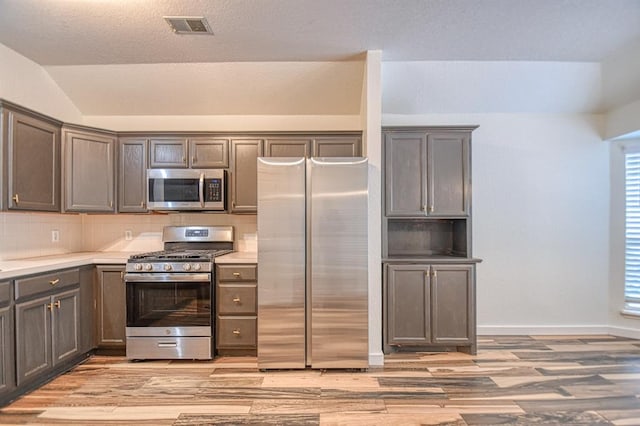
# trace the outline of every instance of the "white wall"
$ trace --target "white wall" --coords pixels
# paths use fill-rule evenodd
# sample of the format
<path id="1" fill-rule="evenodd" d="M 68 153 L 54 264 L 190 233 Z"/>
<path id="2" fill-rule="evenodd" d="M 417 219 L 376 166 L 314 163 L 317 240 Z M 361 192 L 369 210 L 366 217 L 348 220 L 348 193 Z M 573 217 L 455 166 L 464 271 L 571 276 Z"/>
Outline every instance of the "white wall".
<path id="1" fill-rule="evenodd" d="M 81 113 L 45 70 L 39 65 L 5 46 L 0 43 L 0 97 L 15 103 L 29 108 L 63 121 L 82 124 L 82 117 Z"/>
<path id="2" fill-rule="evenodd" d="M 464 114 L 403 116 L 383 114 L 383 125 L 405 125 L 476 124 L 480 126 L 472 135 L 473 223 L 473 255 L 484 260 L 477 268 L 477 313 L 479 333 L 521 334 L 538 333 L 601 333 L 607 331 L 608 311 L 608 251 L 609 171 L 608 146 L 599 138 L 602 116 L 581 114 Z"/>
<path id="3" fill-rule="evenodd" d="M 640 132 L 640 42 L 625 48 L 602 63 L 603 83 L 603 99 L 607 112 L 606 127 L 604 135 L 606 139 L 614 139 L 631 133 Z"/>

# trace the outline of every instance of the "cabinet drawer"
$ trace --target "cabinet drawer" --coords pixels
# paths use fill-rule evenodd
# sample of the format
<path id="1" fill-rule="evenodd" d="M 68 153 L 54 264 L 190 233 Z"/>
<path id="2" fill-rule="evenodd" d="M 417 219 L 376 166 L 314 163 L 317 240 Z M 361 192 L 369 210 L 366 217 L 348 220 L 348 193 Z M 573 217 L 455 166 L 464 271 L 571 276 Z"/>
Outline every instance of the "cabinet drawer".
<path id="1" fill-rule="evenodd" d="M 10 283 L 11 282 L 8 281 L 4 282 L 0 282 L 0 306 L 7 304 L 11 301 L 11 292 Z"/>
<path id="2" fill-rule="evenodd" d="M 255 316 L 245 317 L 221 317 L 218 317 L 218 327 L 217 344 L 218 348 L 252 348 L 256 346 L 256 330 L 257 320 Z"/>
<path id="3" fill-rule="evenodd" d="M 79 269 L 72 269 L 20 279 L 15 280 L 15 298 L 16 300 L 31 296 L 36 294 L 50 291 L 54 289 L 58 289 L 73 285 L 79 284 Z"/>
<path id="4" fill-rule="evenodd" d="M 257 278 L 257 265 L 253 264 L 254 265 L 218 265 L 217 275 L 218 281 L 255 281 Z"/>
<path id="5" fill-rule="evenodd" d="M 222 315 L 234 315 L 238 314 L 251 315 L 256 315 L 256 285 L 232 285 L 218 284 L 218 313 Z"/>

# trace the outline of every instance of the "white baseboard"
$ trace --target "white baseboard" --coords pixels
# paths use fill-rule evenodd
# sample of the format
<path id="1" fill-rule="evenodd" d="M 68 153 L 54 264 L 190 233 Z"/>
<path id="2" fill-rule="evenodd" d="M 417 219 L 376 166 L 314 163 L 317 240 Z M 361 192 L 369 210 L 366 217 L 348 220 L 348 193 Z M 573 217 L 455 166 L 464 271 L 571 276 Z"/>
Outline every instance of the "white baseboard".
<path id="1" fill-rule="evenodd" d="M 640 339 L 640 329 L 627 328 L 623 327 L 609 327 L 609 334 L 616 336 L 625 337 L 629 338 Z"/>
<path id="2" fill-rule="evenodd" d="M 373 367 L 373 366 L 377 367 L 378 366 L 384 366 L 384 356 L 383 352 L 370 352 L 369 355 L 369 365 Z"/>
<path id="3" fill-rule="evenodd" d="M 623 335 L 612 333 L 612 327 L 603 325 L 599 326 L 561 326 L 477 326 L 477 335 L 593 335 L 605 334 Z"/>

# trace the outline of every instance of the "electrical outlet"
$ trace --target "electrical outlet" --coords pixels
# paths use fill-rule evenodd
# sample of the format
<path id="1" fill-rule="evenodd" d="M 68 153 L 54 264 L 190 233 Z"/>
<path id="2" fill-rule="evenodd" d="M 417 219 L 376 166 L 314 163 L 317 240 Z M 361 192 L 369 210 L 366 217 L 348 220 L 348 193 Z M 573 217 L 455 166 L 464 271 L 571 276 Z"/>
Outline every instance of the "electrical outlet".
<path id="1" fill-rule="evenodd" d="M 51 241 L 54 243 L 58 243 L 59 241 L 59 230 L 55 230 L 55 229 L 51 231 Z"/>
<path id="2" fill-rule="evenodd" d="M 130 230 L 125 230 L 125 240 L 129 241 L 132 240 L 132 231 Z"/>

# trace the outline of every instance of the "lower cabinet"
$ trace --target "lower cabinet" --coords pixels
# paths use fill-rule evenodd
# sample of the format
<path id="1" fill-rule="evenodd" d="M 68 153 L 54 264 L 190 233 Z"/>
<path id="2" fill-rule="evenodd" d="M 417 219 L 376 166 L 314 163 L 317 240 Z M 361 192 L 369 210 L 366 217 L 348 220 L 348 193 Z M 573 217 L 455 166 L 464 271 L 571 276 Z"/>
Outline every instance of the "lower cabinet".
<path id="1" fill-rule="evenodd" d="M 388 264 L 385 271 L 384 290 L 384 352 L 388 353 L 405 348 L 416 348 L 454 346 L 458 349 L 472 354 L 476 352 L 475 309 L 475 281 L 474 276 L 475 268 L 474 264 Z"/>
<path id="2" fill-rule="evenodd" d="M 255 355 L 257 351 L 257 264 L 239 264 L 237 265 L 216 265 L 216 348 L 219 355 L 233 355 L 238 354 Z"/>
<path id="3" fill-rule="evenodd" d="M 125 265 L 96 266 L 97 275 L 95 296 L 96 298 L 96 343 L 99 348 L 124 349 L 126 344 L 126 314 L 125 291 L 124 277 Z"/>
<path id="4" fill-rule="evenodd" d="M 11 305 L 0 308 L 0 396 L 4 395 L 11 391 L 15 388 L 15 375 L 14 370 L 15 362 L 13 334 L 13 308 Z M 0 283 L 0 286 L 7 285 L 10 283 Z"/>
<path id="5" fill-rule="evenodd" d="M 69 360 L 80 354 L 79 348 L 80 340 L 80 326 L 79 309 L 80 289 L 73 289 L 15 304 L 16 316 L 16 373 L 18 386 L 36 378 L 64 361 Z"/>

